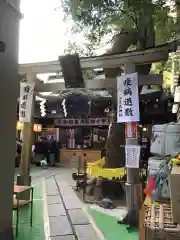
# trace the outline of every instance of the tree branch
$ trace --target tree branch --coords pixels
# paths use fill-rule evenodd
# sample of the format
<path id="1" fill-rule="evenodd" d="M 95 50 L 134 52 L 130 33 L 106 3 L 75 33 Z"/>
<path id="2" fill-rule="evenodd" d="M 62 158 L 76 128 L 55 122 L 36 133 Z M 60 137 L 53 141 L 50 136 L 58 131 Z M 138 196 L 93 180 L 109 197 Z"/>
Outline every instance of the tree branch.
<path id="1" fill-rule="evenodd" d="M 110 8 L 107 8 L 102 11 L 107 12 L 118 12 L 119 11 L 125 15 L 127 15 L 132 21 L 135 25 L 137 28 L 137 19 L 134 15 L 134 18 L 133 16 L 129 14 L 129 12 L 122 9 L 118 9 L 118 10 Z"/>

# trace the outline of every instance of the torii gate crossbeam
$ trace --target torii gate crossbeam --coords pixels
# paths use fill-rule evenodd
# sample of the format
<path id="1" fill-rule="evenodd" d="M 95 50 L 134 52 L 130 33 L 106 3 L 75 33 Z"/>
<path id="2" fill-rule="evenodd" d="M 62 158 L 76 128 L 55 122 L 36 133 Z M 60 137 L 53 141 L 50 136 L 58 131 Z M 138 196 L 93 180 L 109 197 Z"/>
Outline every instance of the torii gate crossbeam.
<path id="1" fill-rule="evenodd" d="M 144 50 L 146 51 L 139 51 L 129 52 L 121 54 L 114 54 L 112 55 L 110 54 L 99 56 L 83 58 L 80 59 L 82 69 L 104 68 L 115 68 L 127 63 L 131 62 L 136 65 L 144 63 L 144 64 L 166 60 L 168 57 L 169 52 L 173 52 L 175 48 L 175 42 L 170 43 L 162 45 L 155 48 Z M 59 61 L 52 61 L 50 62 L 33 63 L 27 64 L 20 64 L 19 67 L 19 74 L 23 75 L 32 72 L 36 74 L 41 73 L 48 73 L 61 72 L 61 68 L 60 63 Z"/>

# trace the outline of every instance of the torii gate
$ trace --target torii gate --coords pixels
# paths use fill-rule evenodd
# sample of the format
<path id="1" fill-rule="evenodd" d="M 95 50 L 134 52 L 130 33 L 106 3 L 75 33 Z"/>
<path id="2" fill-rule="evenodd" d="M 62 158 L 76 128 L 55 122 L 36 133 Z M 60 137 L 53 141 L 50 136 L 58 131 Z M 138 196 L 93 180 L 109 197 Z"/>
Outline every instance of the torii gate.
<path id="1" fill-rule="evenodd" d="M 105 55 L 96 57 L 84 58 L 80 59 L 82 69 L 103 68 L 114 68 L 119 67 L 123 65 L 129 65 L 129 63 L 133 63 L 134 65 L 152 63 L 152 62 L 163 61 L 168 59 L 169 52 L 174 48 L 174 43 L 166 45 L 163 45 L 153 49 L 149 49 L 144 51 L 138 51 L 121 54 Z M 47 62 L 26 64 L 21 64 L 19 67 L 19 75 L 25 75 L 28 83 L 36 83 L 36 92 L 45 92 L 54 90 L 61 90 L 64 84 L 60 83 L 47 84 L 43 84 L 37 81 L 36 74 L 42 73 L 61 72 L 61 67 L 59 61 L 55 61 L 51 62 Z M 31 124 L 25 124 L 24 129 L 24 138 L 22 150 L 21 173 L 24 177 L 29 175 L 29 164 L 31 146 L 27 147 L 27 144 L 30 145 L 31 139 L 31 130 L 32 128 Z M 95 88 L 104 89 L 104 88 L 111 89 L 116 89 L 116 78 L 110 79 L 100 80 L 96 86 L 95 82 Z M 162 84 L 162 76 L 153 75 L 155 76 L 146 76 L 146 80 L 144 82 L 144 76 L 141 76 L 139 80 L 141 85 L 148 85 L 153 83 L 158 84 Z M 21 184 L 27 184 L 29 180 L 29 176 L 26 180 L 20 180 Z M 91 79 L 91 85 L 93 84 Z"/>
<path id="2" fill-rule="evenodd" d="M 84 69 L 107 68 L 116 68 L 126 64 L 132 61 L 135 65 L 142 64 L 147 64 L 155 61 L 158 62 L 163 61 L 168 58 L 168 54 L 174 47 L 174 43 L 166 45 L 163 45 L 156 48 L 143 51 L 138 51 L 121 54 L 106 55 L 91 57 L 81 58 L 81 68 Z M 42 84 L 37 81 L 36 75 L 42 73 L 57 73 L 61 72 L 61 67 L 59 61 L 53 61 L 49 62 L 45 62 L 26 64 L 21 64 L 19 67 L 19 75 L 25 75 L 27 79 L 27 82 L 32 82 L 36 81 L 36 92 L 45 92 L 49 91 L 53 92 L 65 88 L 63 83 L 53 83 Z M 116 89 L 116 78 L 107 78 L 103 80 L 89 81 L 87 85 L 88 88 L 105 89 L 103 88 L 112 89 Z M 153 76 L 154 81 L 158 84 L 159 76 Z M 152 80 L 148 77 L 149 80 L 146 80 L 150 83 Z M 147 55 L 149 56 L 147 60 Z"/>
<path id="3" fill-rule="evenodd" d="M 103 68 L 116 68 L 124 65 L 124 69 L 125 73 L 131 73 L 135 71 L 135 66 L 138 65 L 147 64 L 155 62 L 165 61 L 168 59 L 169 53 L 176 50 L 176 42 L 171 43 L 162 45 L 155 48 L 142 51 L 126 52 L 128 53 L 120 54 L 106 55 L 80 59 L 82 69 Z M 26 75 L 28 83 L 34 83 L 36 80 L 36 74 L 41 73 L 61 72 L 61 67 L 59 61 L 55 61 L 51 62 L 48 62 L 28 64 L 24 64 L 20 65 L 19 70 L 19 74 Z M 22 149 L 21 170 L 21 174 L 19 178 L 18 182 L 22 184 L 30 184 L 30 174 L 29 170 L 30 166 L 30 157 L 31 155 L 30 150 L 31 134 L 32 128 L 31 124 L 26 123 L 24 127 L 24 137 Z M 139 75 L 139 85 L 162 84 L 163 80 L 162 76 L 156 75 Z M 139 169 L 128 169 L 127 180 L 129 185 L 137 185 L 136 188 L 136 193 L 138 193 L 140 185 L 139 184 Z M 52 89 L 54 84 L 56 91 L 61 89 L 61 83 L 51 84 L 47 84 L 37 83 L 36 90 L 39 91 L 47 91 L 47 86 Z M 98 87 L 101 89 L 105 86 L 112 89 L 112 88 L 116 90 L 116 78 L 112 79 L 105 79 L 106 84 L 104 85 L 102 80 Z M 128 140 L 125 144 L 138 144 L 136 140 Z M 128 203 L 128 208 L 131 209 L 132 207 L 132 203 L 130 200 Z M 139 207 L 136 209 L 139 210 Z M 129 198 L 129 196 L 126 197 Z"/>

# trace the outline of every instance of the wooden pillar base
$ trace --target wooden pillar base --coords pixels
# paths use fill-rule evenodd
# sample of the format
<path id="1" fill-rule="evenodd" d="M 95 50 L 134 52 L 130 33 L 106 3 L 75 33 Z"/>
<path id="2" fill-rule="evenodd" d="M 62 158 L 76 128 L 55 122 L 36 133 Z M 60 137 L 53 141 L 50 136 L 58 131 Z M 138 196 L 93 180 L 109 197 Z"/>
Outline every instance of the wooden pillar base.
<path id="1" fill-rule="evenodd" d="M 128 212 L 132 210 L 134 211 L 132 212 L 134 212 L 136 216 L 133 217 L 135 217 L 137 222 L 139 221 L 139 209 L 141 208 L 141 204 L 142 198 L 140 193 L 142 192 L 141 189 L 141 184 L 132 184 L 126 183 L 126 198 L 127 208 Z"/>
<path id="2" fill-rule="evenodd" d="M 0 239 L 4 239 L 13 240 L 14 239 L 13 236 L 13 230 L 11 227 L 10 229 L 0 232 Z"/>

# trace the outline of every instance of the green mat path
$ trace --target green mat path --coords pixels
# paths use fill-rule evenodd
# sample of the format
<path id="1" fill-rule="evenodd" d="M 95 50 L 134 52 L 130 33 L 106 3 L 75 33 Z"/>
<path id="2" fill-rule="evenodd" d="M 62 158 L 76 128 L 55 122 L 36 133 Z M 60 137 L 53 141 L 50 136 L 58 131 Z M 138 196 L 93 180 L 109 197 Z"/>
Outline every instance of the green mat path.
<path id="1" fill-rule="evenodd" d="M 42 184 L 40 183 L 34 187 L 34 194 L 33 213 L 33 225 L 31 228 L 30 223 L 30 206 L 26 206 L 21 208 L 20 210 L 19 217 L 19 233 L 17 239 L 15 236 L 14 239 L 19 240 L 43 240 L 45 239 L 44 230 L 44 216 L 43 201 Z M 14 232 L 15 234 L 15 225 L 16 215 L 16 211 L 14 211 L 13 215 L 14 225 L 13 223 Z"/>
<path id="2" fill-rule="evenodd" d="M 20 209 L 19 218 L 19 231 L 18 238 L 14 237 L 14 240 L 45 240 L 44 227 L 44 215 L 43 196 L 42 183 L 39 182 L 41 177 L 39 173 L 39 169 L 32 166 L 31 171 L 34 180 L 37 176 L 39 183 L 35 185 L 34 190 L 34 194 L 33 217 L 33 225 L 31 229 L 30 222 L 30 206 L 25 206 Z M 126 226 L 117 224 L 117 219 L 114 217 L 105 214 L 94 209 L 88 208 L 87 210 L 93 219 L 97 227 L 103 234 L 105 240 L 117 240 L 121 239 L 126 240 L 138 240 L 138 232 L 134 231 L 135 232 L 127 233 Z M 13 220 L 14 234 L 15 232 L 15 227 L 16 213 L 14 210 L 13 216 Z M 17 168 L 15 171 L 15 182 L 16 180 L 16 176 L 19 171 Z"/>
<path id="3" fill-rule="evenodd" d="M 103 213 L 90 208 L 88 208 L 88 212 L 93 219 L 97 227 L 102 233 L 104 236 L 105 240 L 117 240 L 121 239 L 126 240 L 138 240 L 138 233 L 137 231 L 133 231 L 129 233 L 127 232 L 126 227 L 125 225 L 121 225 L 117 224 L 117 218 L 107 215 Z"/>

